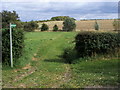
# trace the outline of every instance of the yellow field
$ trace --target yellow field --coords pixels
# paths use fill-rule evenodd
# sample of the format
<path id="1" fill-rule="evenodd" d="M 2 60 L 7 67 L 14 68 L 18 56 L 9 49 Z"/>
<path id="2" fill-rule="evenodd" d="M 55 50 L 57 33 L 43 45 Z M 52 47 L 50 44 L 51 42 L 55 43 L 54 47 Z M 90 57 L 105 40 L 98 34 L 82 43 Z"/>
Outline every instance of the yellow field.
<path id="1" fill-rule="evenodd" d="M 76 31 L 93 31 L 94 29 L 95 20 L 90 20 L 82 21 L 78 20 L 80 21 L 76 21 L 76 26 L 77 24 Z M 97 20 L 97 21 L 99 25 L 99 29 L 102 30 L 104 30 L 107 31 L 105 30 L 109 31 L 113 31 L 114 30 L 113 23 L 114 20 Z M 41 22 L 37 24 L 39 24 L 39 28 L 40 28 L 42 23 L 44 23 L 48 25 L 49 26 L 49 30 L 52 30 L 54 25 L 57 24 L 60 30 L 61 29 L 62 30 L 63 25 L 63 21 L 50 21 L 48 22 Z"/>

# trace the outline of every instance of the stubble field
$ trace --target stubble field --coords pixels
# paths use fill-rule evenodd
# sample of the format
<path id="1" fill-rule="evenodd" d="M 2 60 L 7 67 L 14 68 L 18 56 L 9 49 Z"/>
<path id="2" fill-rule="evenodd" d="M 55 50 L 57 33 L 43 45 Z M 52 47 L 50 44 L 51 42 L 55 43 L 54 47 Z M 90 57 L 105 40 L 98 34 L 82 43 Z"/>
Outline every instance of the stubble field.
<path id="1" fill-rule="evenodd" d="M 76 31 L 94 31 L 95 29 L 94 28 L 95 20 L 87 20 L 85 21 L 81 20 L 83 21 L 78 20 L 77 22 L 76 20 Z M 99 25 L 99 29 L 102 31 L 113 31 L 114 30 L 113 23 L 114 20 L 110 19 L 112 20 L 97 20 L 97 22 Z M 63 26 L 63 21 L 50 21 L 48 22 L 41 22 L 37 23 L 39 24 L 39 29 L 41 27 L 42 23 L 44 23 L 48 25 L 49 27 L 50 32 L 52 29 L 53 31 L 53 26 L 56 24 L 59 28 L 61 31 Z"/>

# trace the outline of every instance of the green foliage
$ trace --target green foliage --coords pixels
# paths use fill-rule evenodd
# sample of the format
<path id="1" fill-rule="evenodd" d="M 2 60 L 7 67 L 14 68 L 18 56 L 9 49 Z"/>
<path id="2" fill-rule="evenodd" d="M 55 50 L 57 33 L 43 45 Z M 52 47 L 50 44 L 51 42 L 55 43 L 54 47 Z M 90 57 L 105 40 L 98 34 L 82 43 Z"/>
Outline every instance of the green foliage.
<path id="1" fill-rule="evenodd" d="M 24 31 L 30 32 L 33 31 L 38 28 L 38 24 L 36 22 L 32 21 L 30 22 L 28 22 L 24 24 Z"/>
<path id="2" fill-rule="evenodd" d="M 77 54 L 76 50 L 70 47 L 69 47 L 65 49 L 63 54 L 63 58 L 67 61 L 66 62 L 70 64 L 73 63 L 74 60 L 78 57 Z"/>
<path id="3" fill-rule="evenodd" d="M 18 29 L 20 27 L 22 26 L 20 21 L 19 18 L 18 13 L 17 15 L 16 11 L 10 12 L 12 11 L 5 11 L 5 10 L 1 12 L 0 13 L 2 16 L 2 28 L 9 28 L 9 24 L 12 23 L 16 24 Z"/>
<path id="4" fill-rule="evenodd" d="M 66 31 L 71 31 L 75 30 L 76 26 L 75 20 L 74 20 L 71 18 L 66 18 L 63 23 L 63 30 Z"/>
<path id="5" fill-rule="evenodd" d="M 71 18 L 68 16 L 55 16 L 57 17 L 53 17 L 52 16 L 51 21 L 63 21 L 68 18 Z M 72 18 L 72 19 L 76 20 L 73 18 Z"/>
<path id="6" fill-rule="evenodd" d="M 98 21 L 96 21 L 94 26 L 95 30 L 99 30 L 99 26 L 97 22 Z"/>
<path id="7" fill-rule="evenodd" d="M 118 34 L 116 33 L 105 33 L 89 32 L 82 32 L 78 34 L 75 38 L 76 45 L 75 48 L 77 51 L 80 57 L 91 56 L 98 54 L 115 54 L 115 53 L 118 48 L 120 48 L 120 38 Z"/>
<path id="8" fill-rule="evenodd" d="M 114 30 L 120 30 L 120 20 L 118 19 L 119 20 L 114 20 L 113 24 Z"/>
<path id="9" fill-rule="evenodd" d="M 59 26 L 55 25 L 54 24 L 53 31 L 58 31 L 58 27 Z"/>
<path id="10" fill-rule="evenodd" d="M 41 29 L 41 31 L 47 31 L 49 29 L 48 25 L 43 23 Z"/>
<path id="11" fill-rule="evenodd" d="M 13 49 L 12 47 L 13 51 L 13 59 L 14 57 L 13 61 L 14 59 L 14 65 L 16 61 L 17 63 L 17 59 L 22 55 L 24 44 L 24 35 L 23 30 L 12 30 L 12 37 Z M 9 36 L 10 38 L 9 32 L 10 34 L 9 29 L 4 29 L 6 30 L 2 30 L 2 63 L 6 65 L 10 65 L 10 39 Z"/>

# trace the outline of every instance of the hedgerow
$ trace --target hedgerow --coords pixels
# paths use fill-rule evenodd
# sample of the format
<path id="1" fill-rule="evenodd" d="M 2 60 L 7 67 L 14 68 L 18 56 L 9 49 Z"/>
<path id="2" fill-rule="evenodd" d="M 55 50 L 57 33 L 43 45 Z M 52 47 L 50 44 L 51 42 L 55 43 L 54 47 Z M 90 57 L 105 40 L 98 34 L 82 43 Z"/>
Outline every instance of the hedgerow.
<path id="1" fill-rule="evenodd" d="M 17 63 L 17 59 L 22 55 L 24 46 L 24 34 L 23 30 L 12 30 L 12 44 L 13 48 L 12 46 L 13 52 L 13 59 L 14 65 L 16 61 Z M 3 30 L 2 31 L 2 63 L 5 65 L 10 65 L 10 36 L 9 32 L 10 34 L 9 29 L 5 29 Z"/>
<path id="2" fill-rule="evenodd" d="M 118 50 L 120 47 L 120 38 L 118 34 L 119 33 L 110 33 L 102 32 L 104 33 L 96 32 L 82 32 L 78 34 L 75 38 L 76 46 L 75 44 L 75 49 L 76 49 L 78 54 L 80 57 L 91 56 L 98 54 L 108 54 L 112 53 L 115 54 L 116 50 Z"/>

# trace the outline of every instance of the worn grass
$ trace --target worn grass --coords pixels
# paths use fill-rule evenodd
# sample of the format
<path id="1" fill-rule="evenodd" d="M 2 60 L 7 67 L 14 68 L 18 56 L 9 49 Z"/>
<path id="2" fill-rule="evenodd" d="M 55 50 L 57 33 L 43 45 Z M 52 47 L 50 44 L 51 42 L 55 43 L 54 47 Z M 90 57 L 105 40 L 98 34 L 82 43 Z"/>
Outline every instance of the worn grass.
<path id="1" fill-rule="evenodd" d="M 2 84 L 3 88 L 80 88 L 89 87 L 96 86 L 94 87 L 103 86 L 116 86 L 119 84 L 118 77 L 118 64 L 119 60 L 117 59 L 112 59 L 106 58 L 108 59 L 101 59 L 103 58 L 89 60 L 87 59 L 77 60 L 79 61 L 75 64 L 69 64 L 65 63 L 65 60 L 60 56 L 62 55 L 65 48 L 75 45 L 72 42 L 77 32 L 30 32 L 32 33 L 27 33 L 25 34 L 26 38 L 25 43 L 25 50 L 24 55 L 20 58 L 18 63 L 19 63 L 16 67 L 12 69 L 8 67 L 3 68 L 2 76 L 3 82 Z M 21 60 L 22 62 L 19 61 Z"/>
<path id="2" fill-rule="evenodd" d="M 65 61 L 60 57 L 63 52 L 64 48 L 65 48 L 71 44 L 74 39 L 74 37 L 76 34 L 76 32 L 71 33 L 71 32 L 34 32 L 30 33 L 26 33 L 26 37 L 25 44 L 26 46 L 24 55 L 18 60 L 22 60 L 23 62 L 18 65 L 23 66 L 25 67 L 21 67 L 13 69 L 9 69 L 8 67 L 4 69 L 3 70 L 3 87 L 9 88 L 8 87 L 27 88 L 42 88 L 59 87 L 63 82 L 64 84 L 64 80 L 66 77 L 66 73 L 68 73 L 69 65 L 63 62 Z M 27 66 L 24 66 L 26 62 Z M 66 80 L 65 82 L 67 82 Z M 31 63 L 28 63 L 29 62 Z"/>

